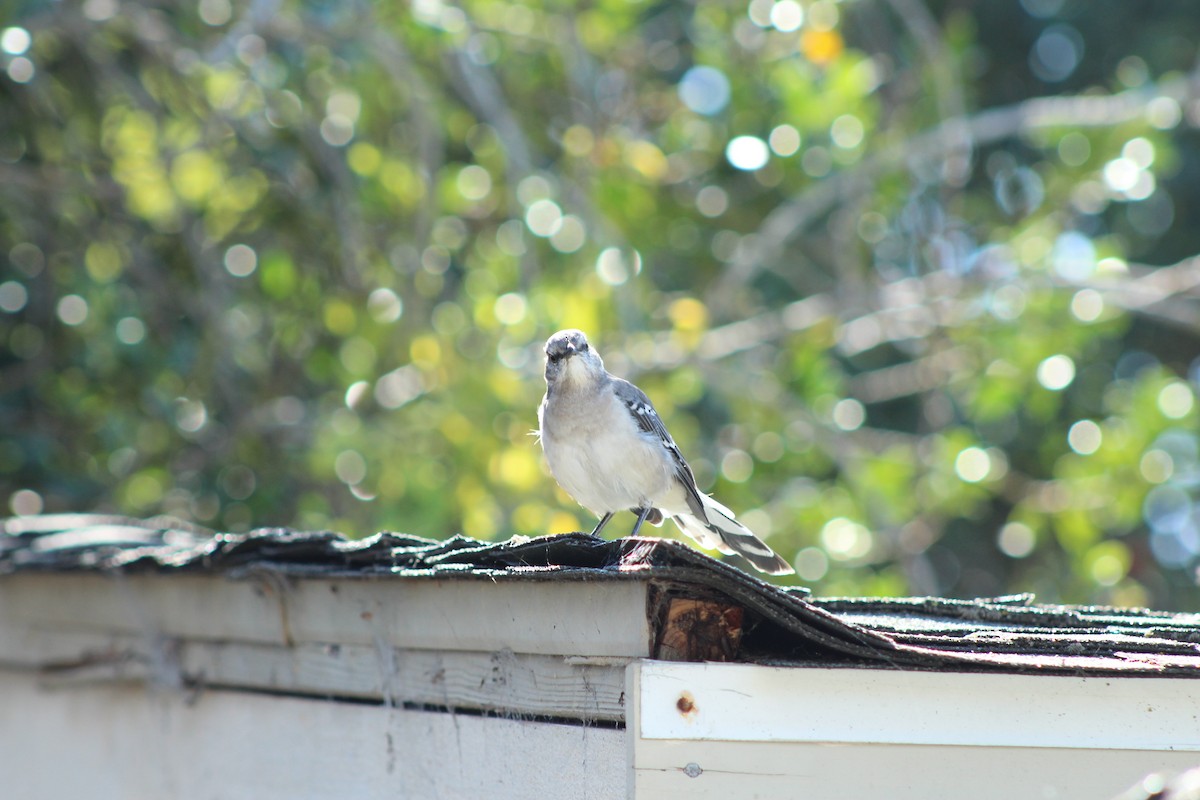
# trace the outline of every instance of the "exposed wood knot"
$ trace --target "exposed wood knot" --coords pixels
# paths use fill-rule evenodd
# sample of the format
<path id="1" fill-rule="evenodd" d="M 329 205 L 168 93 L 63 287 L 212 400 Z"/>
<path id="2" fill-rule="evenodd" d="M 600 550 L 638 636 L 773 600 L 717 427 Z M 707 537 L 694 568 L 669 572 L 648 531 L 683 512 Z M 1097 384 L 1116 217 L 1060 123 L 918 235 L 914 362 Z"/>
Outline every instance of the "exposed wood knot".
<path id="1" fill-rule="evenodd" d="M 676 706 L 681 715 L 688 717 L 694 716 L 697 710 L 695 704 L 694 696 L 689 691 L 683 691 L 680 695 L 677 701 Z"/>

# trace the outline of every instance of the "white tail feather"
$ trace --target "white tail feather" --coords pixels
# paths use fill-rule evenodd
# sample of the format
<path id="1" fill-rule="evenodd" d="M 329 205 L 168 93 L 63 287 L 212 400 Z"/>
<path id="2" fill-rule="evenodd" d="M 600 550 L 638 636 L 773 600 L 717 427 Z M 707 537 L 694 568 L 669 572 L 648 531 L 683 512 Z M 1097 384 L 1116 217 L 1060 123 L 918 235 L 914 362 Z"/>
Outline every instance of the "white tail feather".
<path id="1" fill-rule="evenodd" d="M 673 518 L 680 530 L 694 540 L 702 547 L 708 549 L 714 549 L 727 555 L 731 555 L 735 552 L 724 542 L 720 536 L 710 530 L 703 521 L 691 515 L 681 514 Z"/>
<path id="2" fill-rule="evenodd" d="M 770 574 L 789 574 L 794 571 L 788 563 L 776 554 L 750 530 L 736 520 L 732 512 L 720 503 L 705 495 L 700 495 L 707 520 L 685 514 L 676 515 L 674 519 L 682 531 L 694 539 L 703 547 L 717 550 L 725 554 L 738 553 L 758 570 Z"/>

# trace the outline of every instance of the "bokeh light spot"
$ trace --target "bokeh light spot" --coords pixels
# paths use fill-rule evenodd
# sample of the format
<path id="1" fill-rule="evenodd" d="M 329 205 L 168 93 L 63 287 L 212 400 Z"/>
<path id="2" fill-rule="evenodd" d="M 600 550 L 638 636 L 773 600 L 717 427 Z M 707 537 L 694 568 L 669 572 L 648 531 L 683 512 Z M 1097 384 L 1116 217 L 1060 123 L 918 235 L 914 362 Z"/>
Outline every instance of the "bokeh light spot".
<path id="1" fill-rule="evenodd" d="M 835 425 L 843 431 L 851 431 L 858 430 L 864 423 L 866 418 L 865 409 L 861 402 L 853 398 L 844 398 L 836 403 L 832 410 L 832 418 Z"/>
<path id="2" fill-rule="evenodd" d="M 1139 462 L 1139 471 L 1145 480 L 1150 483 L 1159 484 L 1164 483 L 1174 475 L 1174 461 L 1170 454 L 1163 450 L 1155 448 L 1145 452 Z"/>
<path id="3" fill-rule="evenodd" d="M 355 124 L 351 119 L 341 114 L 330 114 L 323 119 L 318 128 L 320 135 L 325 142 L 334 147 L 341 147 L 347 145 L 355 137 Z"/>
<path id="4" fill-rule="evenodd" d="M 1018 522 L 1010 522 L 1003 526 L 997 537 L 997 543 L 1000 550 L 1007 556 L 1011 558 L 1024 558 L 1031 554 L 1036 544 L 1036 537 L 1033 531 L 1025 524 Z"/>
<path id="5" fill-rule="evenodd" d="M 1055 272 L 1065 280 L 1076 283 L 1084 281 L 1094 274 L 1097 266 L 1095 246 L 1090 238 L 1078 232 L 1069 231 L 1062 234 L 1056 239 L 1051 257 Z"/>
<path id="6" fill-rule="evenodd" d="M 770 14 L 774 6 L 774 0 L 750 0 L 747 10 L 747 15 L 752 22 L 760 28 L 766 28 L 771 26 Z"/>
<path id="7" fill-rule="evenodd" d="M 834 144 L 841 149 L 852 149 L 861 144 L 865 135 L 865 131 L 862 121 L 856 116 L 848 114 L 837 117 L 833 122 L 830 129 L 830 135 Z"/>
<path id="8" fill-rule="evenodd" d="M 336 299 L 331 299 L 325 303 L 323 318 L 325 327 L 332 333 L 341 337 L 352 333 L 356 326 L 357 318 L 354 307 L 344 300 Z"/>
<path id="9" fill-rule="evenodd" d="M 0 310 L 9 313 L 15 313 L 24 308 L 28 300 L 28 293 L 24 285 L 16 281 L 6 281 L 0 284 Z"/>
<path id="10" fill-rule="evenodd" d="M 844 49 L 844 42 L 838 31 L 833 29 L 825 30 L 806 29 L 801 35 L 801 51 L 808 60 L 819 66 L 824 66 L 831 63 L 839 57 Z"/>
<path id="11" fill-rule="evenodd" d="M 618 248 L 612 247 L 605 249 L 598 255 L 595 267 L 598 276 L 607 284 L 614 286 L 624 284 L 631 277 L 641 271 L 641 256 L 635 249 L 626 254 Z"/>
<path id="12" fill-rule="evenodd" d="M 1086 288 L 1080 290 L 1073 295 L 1070 307 L 1072 315 L 1082 322 L 1092 322 L 1098 319 L 1104 310 L 1104 298 L 1097 290 Z"/>
<path id="13" fill-rule="evenodd" d="M 411 365 L 406 365 L 385 374 L 376 381 L 374 393 L 376 402 L 384 408 L 391 410 L 397 409 L 421 395 L 424 390 L 424 383 L 419 369 Z"/>
<path id="14" fill-rule="evenodd" d="M 7 76 L 14 82 L 20 84 L 25 84 L 31 82 L 37 72 L 32 61 L 24 56 L 19 56 L 11 59 L 6 69 Z"/>
<path id="15" fill-rule="evenodd" d="M 769 14 L 770 23 L 778 30 L 785 33 L 797 31 L 804 23 L 804 8 L 795 0 L 776 0 Z"/>
<path id="16" fill-rule="evenodd" d="M 681 100 L 688 108 L 697 113 L 710 116 L 719 113 L 728 103 L 730 96 L 730 84 L 724 73 L 717 69 L 709 66 L 695 66 L 685 72 L 678 86 L 678 93 Z"/>
<path id="17" fill-rule="evenodd" d="M 1136 186 L 1141 170 L 1133 160 L 1125 157 L 1121 157 L 1108 162 L 1103 169 L 1103 178 L 1108 187 L 1115 192 L 1128 192 Z"/>
<path id="18" fill-rule="evenodd" d="M 830 557 L 838 561 L 849 561 L 863 558 L 869 554 L 873 546 L 873 535 L 863 525 L 842 517 L 837 517 L 828 521 L 823 527 L 820 534 L 821 544 Z"/>
<path id="19" fill-rule="evenodd" d="M 13 513 L 19 516 L 33 516 L 41 513 L 44 507 L 43 500 L 40 494 L 30 489 L 21 489 L 16 491 L 10 496 L 9 505 Z"/>
<path id="20" fill-rule="evenodd" d="M 673 301 L 667 309 L 668 317 L 676 329 L 691 332 L 703 330 L 707 326 L 708 318 L 708 310 L 704 303 L 697 299 L 689 297 L 684 297 Z"/>
<path id="21" fill-rule="evenodd" d="M 115 333 L 117 338 L 121 343 L 132 346 L 138 344 L 144 340 L 146 331 L 144 323 L 139 319 L 135 317 L 125 317 L 118 321 L 115 328 Z"/>
<path id="22" fill-rule="evenodd" d="M 1151 100 L 1146 106 L 1146 119 L 1154 127 L 1160 130 L 1169 130 L 1178 126 L 1182 120 L 1183 114 L 1180 104 L 1175 98 L 1168 96 L 1160 96 Z"/>
<path id="23" fill-rule="evenodd" d="M 768 138 L 768 143 L 772 151 L 782 157 L 787 157 L 795 154 L 800 148 L 802 140 L 800 133 L 793 125 L 783 124 L 773 128 Z"/>
<path id="24" fill-rule="evenodd" d="M 696 197 L 696 208 L 704 217 L 713 218 L 721 216 L 728 208 L 729 203 L 727 193 L 720 186 L 710 185 L 700 189 Z"/>
<path id="25" fill-rule="evenodd" d="M 357 174 L 364 177 L 376 175 L 382 166 L 383 160 L 382 154 L 375 146 L 365 142 L 357 142 L 347 150 L 347 162 L 351 169 Z"/>
<path id="26" fill-rule="evenodd" d="M 1068 444 L 1073 451 L 1081 455 L 1090 455 L 1096 452 L 1102 444 L 1103 437 L 1101 429 L 1096 423 L 1091 420 L 1084 419 L 1073 424 L 1068 431 Z"/>
<path id="27" fill-rule="evenodd" d="M 1128 572 L 1131 560 L 1128 550 L 1123 543 L 1116 541 L 1107 541 L 1099 543 L 1088 551 L 1085 560 L 1088 566 L 1088 571 L 1095 582 L 1101 586 L 1108 587 L 1115 586 Z"/>
<path id="28" fill-rule="evenodd" d="M 592 152 L 595 145 L 595 138 L 591 130 L 585 126 L 577 124 L 571 126 L 563 133 L 562 140 L 563 148 L 570 154 L 577 157 L 583 157 L 588 155 Z"/>
<path id="29" fill-rule="evenodd" d="M 1084 45 L 1083 37 L 1074 27 L 1063 24 L 1055 24 L 1046 28 L 1035 42 L 1029 57 L 1031 69 L 1038 78 L 1047 82 L 1058 82 L 1064 80 L 1074 72 L 1083 57 Z"/>
<path id="30" fill-rule="evenodd" d="M 200 0 L 198 7 L 198 13 L 205 24 L 216 27 L 228 23 L 232 16 L 232 7 L 229 0 Z"/>
<path id="31" fill-rule="evenodd" d="M 341 452 L 336 456 L 334 464 L 335 472 L 339 480 L 348 485 L 355 485 L 360 483 L 365 479 L 367 472 L 366 461 L 357 450 L 349 449 Z"/>
<path id="32" fill-rule="evenodd" d="M 550 198 L 553 194 L 553 188 L 548 180 L 541 175 L 534 174 L 524 178 L 517 184 L 517 197 L 520 203 L 527 207 L 538 200 Z"/>
<path id="33" fill-rule="evenodd" d="M 585 224 L 580 217 L 568 214 L 563 216 L 559 229 L 550 236 L 550 243 L 555 251 L 566 254 L 577 252 L 587 241 L 587 232 Z"/>
<path id="34" fill-rule="evenodd" d="M 1144 170 L 1153 165 L 1156 155 L 1155 147 L 1149 140 L 1143 137 L 1135 137 L 1125 143 L 1122 148 L 1121 155 L 1132 162 L 1139 169 Z"/>
<path id="35" fill-rule="evenodd" d="M 224 258 L 224 264 L 227 271 L 235 277 L 246 277 L 250 275 L 256 270 L 258 261 L 256 251 L 247 245 L 243 244 L 236 244 L 227 249 Z"/>
<path id="36" fill-rule="evenodd" d="M 175 423 L 180 430 L 186 433 L 196 433 L 205 427 L 208 422 L 208 412 L 203 402 L 199 400 L 180 397 L 175 400 Z"/>
<path id="37" fill-rule="evenodd" d="M 357 408 L 370 389 L 370 384 L 366 381 L 356 381 L 349 386 L 344 396 L 344 403 L 347 408 L 352 410 Z"/>
<path id="38" fill-rule="evenodd" d="M 1061 391 L 1071 384 L 1075 378 L 1076 370 L 1074 361 L 1068 356 L 1061 354 L 1056 354 L 1045 359 L 1038 365 L 1036 374 L 1038 382 L 1047 389 L 1053 391 Z"/>
<path id="39" fill-rule="evenodd" d="M 969 483 L 978 483 L 987 478 L 992 466 L 991 458 L 986 450 L 973 446 L 964 449 L 957 455 L 954 465 L 955 472 L 962 481 Z"/>
<path id="40" fill-rule="evenodd" d="M 467 200 L 476 201 L 484 199 L 492 190 L 492 181 L 490 173 L 483 167 L 478 165 L 469 165 L 460 170 L 456 178 L 456 186 L 460 194 Z"/>
<path id="41" fill-rule="evenodd" d="M 1193 408 L 1195 404 L 1195 396 L 1189 385 L 1182 381 L 1172 381 L 1160 390 L 1157 400 L 1158 407 L 1165 416 L 1172 419 L 1179 419 L 1185 417 Z"/>
<path id="42" fill-rule="evenodd" d="M 814 547 L 807 547 L 798 552 L 793 564 L 797 574 L 801 580 L 812 582 L 818 581 L 825 577 L 829 568 L 829 558 L 822 549 Z"/>
<path id="43" fill-rule="evenodd" d="M 733 483 L 744 483 L 753 475 L 754 463 L 750 455 L 741 449 L 733 449 L 723 457 L 721 464 L 721 472 L 725 479 Z"/>
<path id="44" fill-rule="evenodd" d="M 725 155 L 730 164 L 739 170 L 750 171 L 758 170 L 767 164 L 770 152 L 766 142 L 755 136 L 744 135 L 736 137 L 729 142 L 726 148 Z"/>
<path id="45" fill-rule="evenodd" d="M 752 448 L 755 458 L 766 463 L 772 463 L 781 459 L 785 452 L 785 443 L 783 437 L 772 431 L 764 431 L 755 438 Z"/>
<path id="46" fill-rule="evenodd" d="M 60 299 L 56 307 L 57 316 L 65 324 L 71 326 L 81 325 L 87 318 L 89 311 L 88 302 L 82 297 L 75 294 L 69 294 Z"/>
<path id="47" fill-rule="evenodd" d="M 526 210 L 525 219 L 526 225 L 534 235 L 544 238 L 552 237 L 562 227 L 563 215 L 560 206 L 551 199 L 540 199 L 531 203 Z"/>
<path id="48" fill-rule="evenodd" d="M 15 26 L 4 29 L 0 36 L 0 49 L 10 55 L 18 56 L 24 54 L 31 46 L 32 38 L 29 32 L 25 28 Z"/>
<path id="49" fill-rule="evenodd" d="M 368 297 L 367 305 L 370 316 L 377 322 L 384 324 L 393 323 L 400 319 L 403 312 L 403 301 L 392 289 L 380 287 L 372 291 Z"/>
<path id="50" fill-rule="evenodd" d="M 493 307 L 494 313 L 498 321 L 507 326 L 517 325 L 525 319 L 527 311 L 527 302 L 522 294 L 513 292 L 504 294 L 497 298 Z"/>

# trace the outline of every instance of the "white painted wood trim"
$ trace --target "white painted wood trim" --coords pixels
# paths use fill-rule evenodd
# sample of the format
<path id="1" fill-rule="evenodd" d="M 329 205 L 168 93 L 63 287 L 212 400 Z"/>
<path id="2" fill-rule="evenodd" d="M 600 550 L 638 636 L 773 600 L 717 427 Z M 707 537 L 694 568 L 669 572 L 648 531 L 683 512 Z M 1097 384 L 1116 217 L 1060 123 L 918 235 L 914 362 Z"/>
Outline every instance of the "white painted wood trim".
<path id="1" fill-rule="evenodd" d="M 150 690 L 129 684 L 39 690 L 32 675 L 0 670 L 0 771 L 3 797 L 24 800 L 167 798 L 178 800 L 326 800 L 332 798 L 430 800 L 548 800 L 555 798 L 614 800 L 625 797 L 624 730 L 421 711 L 240 692 L 205 691 L 198 694 Z"/>
<path id="2" fill-rule="evenodd" d="M 1200 752 L 1200 681 L 1162 678 L 1118 678 L 903 671 L 899 670 L 788 668 L 735 664 L 698 664 L 640 661 L 629 666 L 635 672 L 637 736 L 647 740 L 850 743 L 1167 751 Z"/>
<path id="3" fill-rule="evenodd" d="M 189 574 L 116 576 L 64 573 L 27 573 L 0 577 L 0 660 L 20 658 L 20 638 L 57 631 L 102 632 L 199 640 L 257 642 L 289 646 L 302 643 L 376 646 L 383 642 L 400 648 L 487 652 L 510 650 L 517 653 L 629 658 L 648 657 L 651 637 L 647 609 L 648 583 L 636 581 L 488 581 L 476 579 L 286 578 L 271 573 L 256 579 Z"/>
<path id="4" fill-rule="evenodd" d="M 1197 765 L 1194 752 L 1006 747 L 951 747 L 932 745 L 840 744 L 821 743 L 640 740 L 630 796 L 642 800 L 685 798 L 689 800 L 727 800 L 743 798 L 825 800 L 1111 800 L 1155 772 L 1172 775 Z"/>

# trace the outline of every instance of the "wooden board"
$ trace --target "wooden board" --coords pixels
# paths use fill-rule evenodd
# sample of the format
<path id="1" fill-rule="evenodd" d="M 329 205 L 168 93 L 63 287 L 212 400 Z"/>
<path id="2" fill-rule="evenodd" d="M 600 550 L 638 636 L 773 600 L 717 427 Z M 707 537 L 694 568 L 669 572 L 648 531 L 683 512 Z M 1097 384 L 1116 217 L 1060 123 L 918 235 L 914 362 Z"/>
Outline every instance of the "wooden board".
<path id="1" fill-rule="evenodd" d="M 895 670 L 821 669 L 636 661 L 627 669 L 629 796 L 639 798 L 687 797 L 691 800 L 798 797 L 808 800 L 854 800 L 883 797 L 893 800 L 1006 800 L 1017 797 L 1087 800 L 1114 797 L 1150 773 L 1178 773 L 1197 764 L 1200 700 L 1191 681 L 1138 678 L 1082 678 L 974 673 L 920 673 Z"/>
<path id="2" fill-rule="evenodd" d="M 113 685 L 80 687 L 47 692 L 38 690 L 32 676 L 0 670 L 0 766 L 4 796 L 26 800 L 165 798 L 176 800 L 303 800 L 307 798 L 439 798 L 493 798 L 541 800 L 563 797 L 603 800 L 625 797 L 624 731 L 618 729 L 542 723 L 235 692 L 206 691 L 194 696 L 174 691 L 148 692 L 141 687 Z"/>
<path id="3" fill-rule="evenodd" d="M 907 671 L 903 670 L 772 667 L 741 664 L 691 664 L 645 661 L 637 663 L 642 703 L 638 730 L 641 738 L 670 740 L 775 741 L 1037 747 L 1083 747 L 1107 750 L 1153 750 L 1200 751 L 1200 681 L 1141 677 L 1087 677 Z"/>
<path id="4" fill-rule="evenodd" d="M 161 687 L 236 688 L 324 697 L 369 699 L 396 705 L 418 705 L 503 712 L 512 715 L 624 721 L 624 661 L 613 664 L 572 663 L 560 656 L 517 654 L 507 651 L 488 653 L 371 648 L 354 645 L 298 645 L 291 647 L 230 642 L 168 641 L 160 647 L 143 639 L 119 635 L 105 638 L 59 635 L 54 641 L 59 658 L 46 659 L 38 666 L 25 665 L 20 668 L 37 673 L 41 687 L 56 688 L 108 682 L 142 681 Z M 67 642 L 75 640 L 77 645 L 67 658 L 61 656 Z"/>
<path id="5" fill-rule="evenodd" d="M 323 647 L 307 645 L 289 649 L 238 644 L 186 643 L 179 658 L 183 673 L 203 684 L 271 689 L 317 695 L 356 696 L 398 704 L 416 704 L 461 709 L 479 709 L 517 715 L 624 721 L 624 671 L 622 667 L 567 663 L 562 657 L 499 652 L 487 653 L 369 648 L 358 646 Z"/>
<path id="6" fill-rule="evenodd" d="M 25 573 L 0 578 L 0 660 L 19 657 L 22 637 L 32 632 L 109 632 L 195 640 L 256 642 L 286 645 L 305 643 L 375 646 L 380 642 L 401 648 L 530 653 L 600 657 L 644 657 L 650 654 L 651 636 L 647 612 L 647 584 L 635 581 L 492 582 L 480 579 L 284 579 L 273 573 L 258 578 L 234 580 L 219 576 L 177 574 L 118 577 L 92 574 Z"/>
<path id="7" fill-rule="evenodd" d="M 637 761 L 632 780 L 632 797 L 645 799 L 686 797 L 690 800 L 803 798 L 807 800 L 1009 800 L 1016 798 L 1052 798 L 1056 800 L 1110 800 L 1154 772 L 1177 773 L 1197 765 L 1195 753 L 1183 752 L 1057 748 L 910 746 L 905 745 L 641 740 L 637 746 Z"/>

